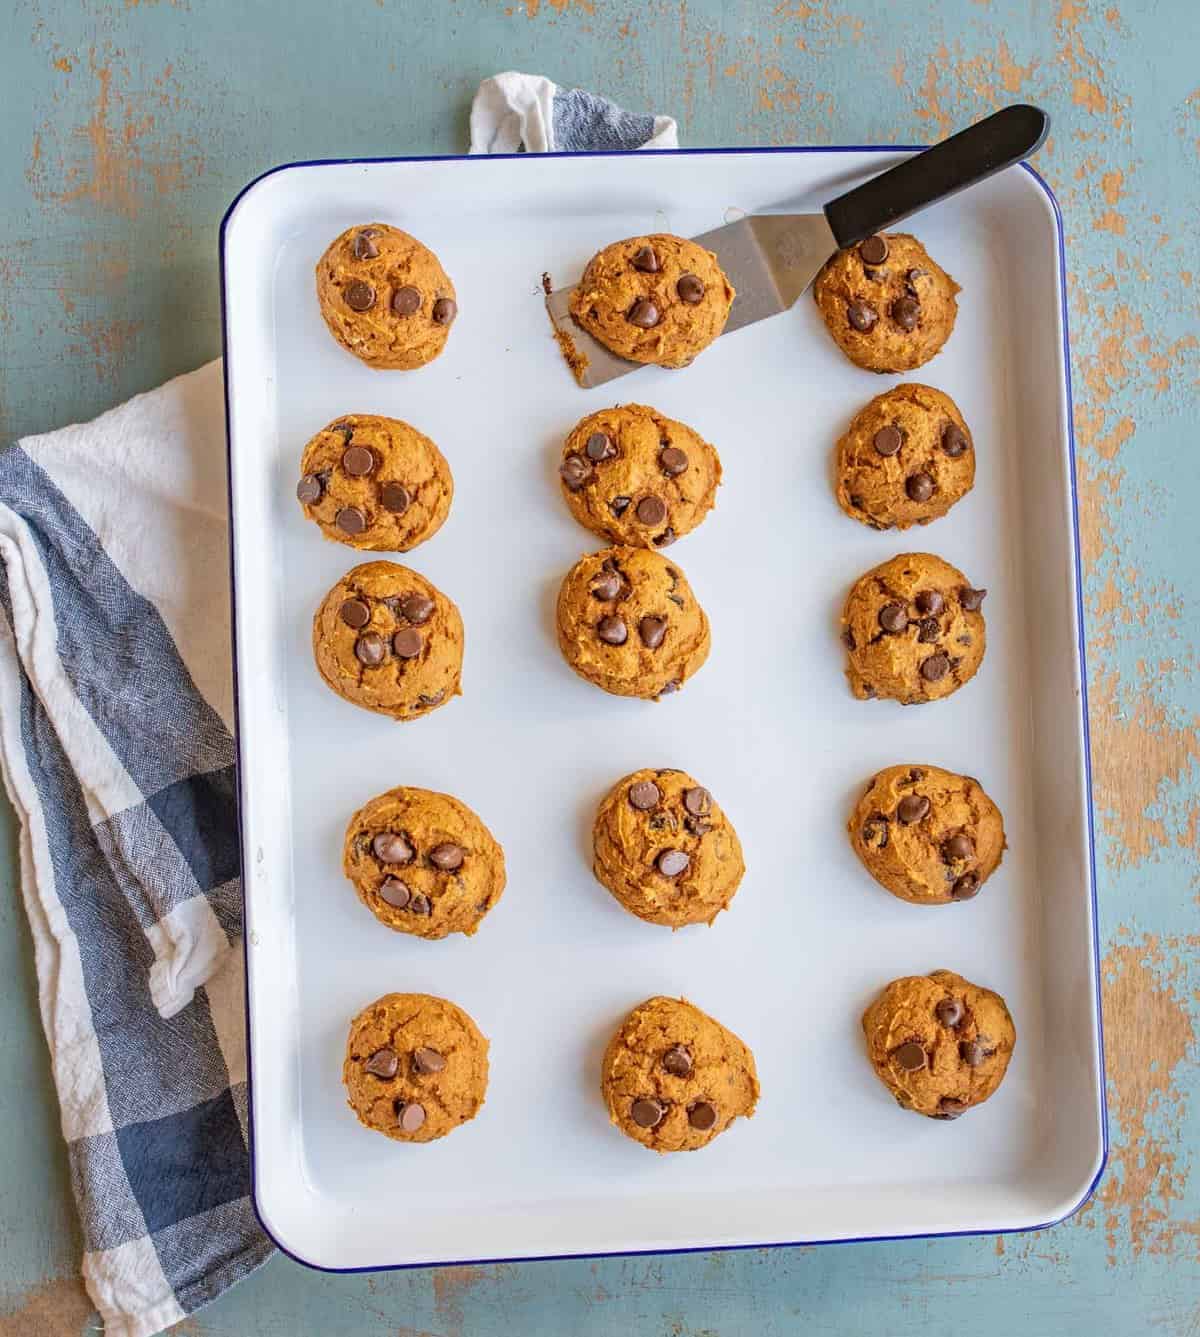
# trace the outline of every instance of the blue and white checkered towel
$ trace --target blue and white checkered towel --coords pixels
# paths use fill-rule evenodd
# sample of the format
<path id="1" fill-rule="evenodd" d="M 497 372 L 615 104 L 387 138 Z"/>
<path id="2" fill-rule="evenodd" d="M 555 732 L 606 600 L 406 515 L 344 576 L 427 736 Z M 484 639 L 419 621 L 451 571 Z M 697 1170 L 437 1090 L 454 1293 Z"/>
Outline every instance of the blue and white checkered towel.
<path id="1" fill-rule="evenodd" d="M 21 886 L 34 940 L 40 1002 L 84 1235 L 83 1277 L 110 1335 L 145 1337 L 182 1319 L 258 1266 L 272 1252 L 249 1198 L 244 992 L 232 721 L 223 399 L 220 363 L 211 363 L 86 424 L 24 441 L 0 454 L 0 762 L 20 827 Z M 506 73 L 482 84 L 471 114 L 471 152 L 576 150 L 675 146 L 675 125 L 669 118 L 632 115 L 591 94 L 560 90 L 543 78 Z"/>

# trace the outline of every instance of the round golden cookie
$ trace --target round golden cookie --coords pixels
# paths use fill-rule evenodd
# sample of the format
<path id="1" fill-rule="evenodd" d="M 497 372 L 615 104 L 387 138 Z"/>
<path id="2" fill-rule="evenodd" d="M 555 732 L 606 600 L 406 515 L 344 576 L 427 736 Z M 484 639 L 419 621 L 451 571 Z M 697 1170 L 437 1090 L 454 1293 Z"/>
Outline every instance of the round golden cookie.
<path id="1" fill-rule="evenodd" d="M 503 850 L 477 815 L 465 804 L 452 796 L 419 788 L 399 787 L 376 796 L 354 814 L 347 827 L 343 849 L 343 869 L 362 901 L 387 927 L 427 939 L 441 939 L 452 933 L 474 934 L 485 915 L 499 900 L 507 883 Z"/>
<path id="2" fill-rule="evenodd" d="M 557 633 L 559 646 L 568 664 L 582 677 L 612 694 L 654 699 L 677 691 L 706 661 L 710 647 L 709 622 L 678 565 L 654 550 L 629 547 L 615 547 L 583 556 L 566 575 L 557 600 Z"/>
<path id="3" fill-rule="evenodd" d="M 845 514 L 876 529 L 904 529 L 940 518 L 974 486 L 975 456 L 971 435 L 955 403 L 944 393 L 922 384 L 910 383 L 897 386 L 875 398 L 856 414 L 837 446 L 837 499 Z"/>
<path id="4" fill-rule="evenodd" d="M 401 721 L 424 715 L 459 694 L 463 648 L 463 625 L 457 606 L 427 579 L 410 569 L 390 561 L 378 560 L 357 565 L 332 587 L 318 609 L 313 622 L 313 647 L 317 667 L 326 684 L 347 701 Z"/>
<path id="5" fill-rule="evenodd" d="M 972 588 L 961 571 L 928 552 L 901 554 L 866 573 L 852 586 L 841 617 L 842 637 L 848 656 L 846 672 L 852 692 L 858 699 L 889 698 L 908 704 L 940 699 L 953 693 L 974 676 L 982 661 L 986 645 L 985 626 L 981 607 L 986 591 Z"/>
<path id="6" fill-rule="evenodd" d="M 742 848 L 733 825 L 708 790 L 683 771 L 669 769 L 642 769 L 624 777 L 611 789 L 599 807 L 593 829 L 593 873 L 623 907 L 643 920 L 677 929 L 690 923 L 711 923 L 731 902 L 745 871 Z"/>
<path id="7" fill-rule="evenodd" d="M 484 1103 L 489 1076 L 488 1042 L 469 1015 L 451 1001 L 425 994 L 391 992 L 364 1008 L 351 1023 L 343 1070 L 349 1105 L 363 1125 L 396 1141 L 421 1143 L 437 1140 L 475 1117 Z"/>
<path id="8" fill-rule="evenodd" d="M 952 332 L 957 314 L 958 284 L 930 258 L 921 243 L 911 235 L 895 233 L 871 237 L 859 245 L 836 252 L 824 265 L 813 285 L 814 297 L 831 336 L 850 360 L 863 369 L 878 372 L 902 372 L 918 368 L 936 355 Z"/>
<path id="9" fill-rule="evenodd" d="M 1001 862 L 1006 843 L 1001 813 L 976 779 L 924 764 L 891 766 L 875 775 L 847 823 L 851 844 L 868 872 L 898 898 L 917 904 L 941 904 L 972 899 Z"/>
<path id="10" fill-rule="evenodd" d="M 602 1064 L 601 1089 L 612 1123 L 630 1138 L 657 1152 L 691 1151 L 703 1147 L 728 1128 L 735 1118 L 753 1116 L 760 1091 L 753 1054 L 741 1039 L 687 1000 L 657 996 L 644 1001 L 625 1018 L 606 1048 Z"/>
<path id="11" fill-rule="evenodd" d="M 441 354 L 457 312 L 455 288 L 433 252 L 410 234 L 382 222 L 350 227 L 332 242 L 316 266 L 317 293 L 322 316 L 336 342 L 370 366 L 382 369 L 416 369 Z"/>
<path id="12" fill-rule="evenodd" d="M 605 539 L 633 546 L 664 547 L 695 528 L 712 508 L 722 468 L 716 450 L 689 427 L 643 405 L 623 405 L 590 414 L 578 423 L 564 442 L 559 472 L 564 495 L 576 520 Z"/>
<path id="13" fill-rule="evenodd" d="M 570 300 L 570 313 L 579 325 L 612 352 L 629 360 L 675 368 L 686 366 L 722 332 L 735 295 L 714 254 L 689 240 L 665 233 L 629 238 L 609 245 L 592 258 Z"/>
<path id="14" fill-rule="evenodd" d="M 935 970 L 927 976 L 904 977 L 890 982 L 861 1018 L 869 1056 L 876 1073 L 902 1107 L 936 1119 L 952 1119 L 989 1098 L 1000 1086 L 1016 1043 L 1015 1024 L 1001 996 L 947 970 Z"/>
<path id="15" fill-rule="evenodd" d="M 306 517 L 318 524 L 325 537 L 364 550 L 405 552 L 436 534 L 448 515 L 453 495 L 453 480 L 447 461 L 433 441 L 405 422 L 377 415 L 351 414 L 343 415 L 316 434 L 304 448 L 296 493 Z"/>

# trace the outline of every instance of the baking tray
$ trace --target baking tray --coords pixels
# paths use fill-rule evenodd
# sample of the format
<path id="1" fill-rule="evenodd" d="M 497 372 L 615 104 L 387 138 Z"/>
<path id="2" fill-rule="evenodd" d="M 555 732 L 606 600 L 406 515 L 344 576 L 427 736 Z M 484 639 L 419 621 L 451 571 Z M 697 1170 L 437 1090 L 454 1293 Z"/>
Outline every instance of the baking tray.
<path id="1" fill-rule="evenodd" d="M 963 286 L 958 327 L 943 353 L 915 375 L 956 398 L 978 444 L 977 486 L 946 518 L 909 535 L 873 532 L 844 518 L 832 498 L 831 446 L 855 409 L 901 377 L 874 377 L 848 364 L 822 329 L 813 303 L 720 340 L 685 372 L 648 368 L 621 384 L 581 393 L 560 361 L 542 304 L 541 274 L 569 282 L 603 243 L 643 231 L 697 235 L 742 211 L 804 211 L 898 159 L 894 148 L 315 162 L 281 167 L 247 187 L 224 219 L 222 242 L 255 1205 L 270 1236 L 298 1260 L 327 1269 L 1026 1229 L 1059 1220 L 1087 1200 L 1106 1152 L 1079 575 L 1061 224 L 1051 193 L 1031 170 L 1012 169 L 922 215 L 913 228 Z M 557 449 L 578 416 L 619 398 L 653 404 L 718 444 L 726 473 L 714 514 L 672 549 L 713 621 L 712 658 L 681 694 L 658 704 L 611 698 L 574 676 L 554 645 L 553 596 L 570 563 L 600 543 L 573 522 L 557 492 Z M 352 410 L 406 418 L 437 440 L 454 470 L 457 497 L 445 528 L 405 558 L 458 602 L 467 628 L 463 698 L 404 726 L 345 704 L 321 683 L 311 660 L 310 618 L 323 593 L 357 558 L 303 521 L 293 495 L 301 446 L 323 423 Z M 365 799 L 397 783 L 451 791 L 479 811 L 506 849 L 510 886 L 475 938 L 431 943 L 386 932 L 360 904 L 339 870 L 343 825 Z M 597 801 L 616 778 L 642 765 L 683 767 L 711 787 L 740 830 L 749 871 L 729 914 L 677 934 L 629 917 L 590 875 L 589 825 Z M 698 1154 L 655 1157 L 610 1127 L 597 1087 L 601 1049 L 628 1008 L 652 994 L 687 995 L 754 1048 L 764 1093 L 757 1113 Z M 948 700 L 915 708 L 850 698 L 836 620 L 850 582 L 899 550 L 937 551 L 987 589 L 988 653 L 978 678 Z M 348 1022 L 360 1007 L 388 990 L 431 991 L 464 1005 L 491 1039 L 491 1085 L 480 1117 L 434 1145 L 396 1145 L 360 1127 L 346 1106 L 339 1072 Z M 843 832 L 850 806 L 874 770 L 895 762 L 930 762 L 978 776 L 1002 808 L 1012 848 L 981 896 L 966 905 L 919 909 L 888 896 L 858 865 Z M 859 1014 L 885 981 L 946 966 L 1004 993 L 1020 1033 L 1008 1078 L 992 1101 L 950 1124 L 902 1113 L 874 1076 L 863 1052 Z M 391 221 L 433 245 L 456 284 L 461 310 L 444 356 L 419 372 L 373 372 L 334 344 L 318 315 L 312 270 L 326 243 L 347 225 Z"/>

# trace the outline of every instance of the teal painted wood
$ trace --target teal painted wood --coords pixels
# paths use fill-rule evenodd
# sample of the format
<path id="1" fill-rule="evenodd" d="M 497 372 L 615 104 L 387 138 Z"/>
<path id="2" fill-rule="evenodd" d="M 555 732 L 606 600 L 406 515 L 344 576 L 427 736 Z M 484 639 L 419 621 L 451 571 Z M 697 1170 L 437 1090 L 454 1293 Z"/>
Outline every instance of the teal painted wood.
<path id="1" fill-rule="evenodd" d="M 1200 497 L 1193 408 L 1200 366 L 1195 218 L 1200 215 L 1200 12 L 1192 0 L 967 0 L 651 1 L 634 6 L 597 0 L 363 0 L 351 5 L 129 0 L 20 0 L 0 15 L 0 421 L 5 438 L 87 417 L 217 353 L 216 224 L 236 189 L 267 166 L 297 157 L 460 152 L 470 94 L 485 74 L 520 67 L 609 92 L 631 107 L 676 113 L 686 144 L 925 142 L 1015 97 L 1049 107 L 1056 129 L 1039 163 L 1061 198 L 1068 231 L 1095 756 L 1113 1154 L 1099 1197 L 1072 1222 L 1038 1235 L 327 1277 L 278 1259 L 192 1322 L 191 1334 L 419 1334 L 542 1337 L 633 1332 L 688 1337 L 781 1337 L 801 1330 L 845 1334 L 1194 1333 L 1200 1328 L 1200 1236 L 1197 913 L 1198 792 Z M 76 1280 L 78 1246 L 43 1044 L 10 815 L 4 808 L 0 878 L 0 1337 L 77 1333 L 88 1317 Z"/>

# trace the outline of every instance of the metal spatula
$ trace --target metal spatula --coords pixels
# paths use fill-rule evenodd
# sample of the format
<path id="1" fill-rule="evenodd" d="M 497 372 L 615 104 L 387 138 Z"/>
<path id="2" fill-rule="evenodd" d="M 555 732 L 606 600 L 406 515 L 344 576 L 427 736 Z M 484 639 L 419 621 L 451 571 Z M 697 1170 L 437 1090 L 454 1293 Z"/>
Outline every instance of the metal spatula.
<path id="1" fill-rule="evenodd" d="M 836 249 L 852 246 L 908 216 L 1026 158 L 1040 147 L 1050 128 L 1047 114 L 1034 106 L 1018 104 L 1006 108 L 880 174 L 826 204 L 820 214 L 754 214 L 694 238 L 697 243 L 714 252 L 737 293 L 723 335 L 789 309 L 813 281 L 824 263 Z M 573 346 L 577 379 L 584 388 L 598 386 L 643 366 L 614 355 L 573 321 L 567 308 L 573 287 L 548 292 L 546 306 L 564 348 Z"/>

